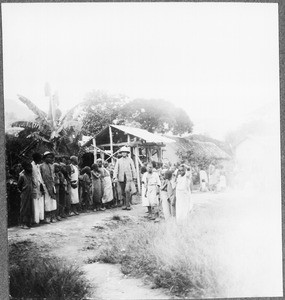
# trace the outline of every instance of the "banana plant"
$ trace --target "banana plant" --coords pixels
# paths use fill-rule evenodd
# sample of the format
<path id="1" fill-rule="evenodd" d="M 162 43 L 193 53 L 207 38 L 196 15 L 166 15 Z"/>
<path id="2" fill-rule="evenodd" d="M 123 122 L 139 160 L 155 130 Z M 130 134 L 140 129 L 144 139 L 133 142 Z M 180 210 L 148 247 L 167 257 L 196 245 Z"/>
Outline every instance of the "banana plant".
<path id="1" fill-rule="evenodd" d="M 41 143 L 45 143 L 50 145 L 57 154 L 60 147 L 64 147 L 68 150 L 69 149 L 68 144 L 72 143 L 78 139 L 78 135 L 80 134 L 82 125 L 81 121 L 78 117 L 74 117 L 76 110 L 83 104 L 80 103 L 72 108 L 63 115 L 58 108 L 52 110 L 53 106 L 51 102 L 50 104 L 50 108 L 48 113 L 46 113 L 40 109 L 30 100 L 22 95 L 18 95 L 19 100 L 27 106 L 36 116 L 35 122 L 20 121 L 14 122 L 11 127 L 21 127 L 27 129 L 32 129 L 32 131 L 27 137 L 37 141 Z M 50 97 L 50 102 L 54 100 L 53 97 Z"/>

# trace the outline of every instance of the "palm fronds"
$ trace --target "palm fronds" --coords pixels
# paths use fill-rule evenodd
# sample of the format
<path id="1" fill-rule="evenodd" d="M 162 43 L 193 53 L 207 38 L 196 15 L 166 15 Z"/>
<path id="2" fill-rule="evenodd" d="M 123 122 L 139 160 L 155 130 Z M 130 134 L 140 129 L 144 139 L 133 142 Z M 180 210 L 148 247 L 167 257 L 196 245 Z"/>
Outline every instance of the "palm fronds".
<path id="1" fill-rule="evenodd" d="M 37 129 L 39 128 L 39 124 L 37 122 L 25 121 L 16 121 L 11 124 L 11 127 L 17 127 L 32 129 Z"/>
<path id="2" fill-rule="evenodd" d="M 39 117 L 42 119 L 46 120 L 47 114 L 36 106 L 32 101 L 25 97 L 21 95 L 18 95 L 19 100 L 22 102 L 32 111 Z"/>
<path id="3" fill-rule="evenodd" d="M 67 121 L 69 121 L 73 119 L 74 112 L 82 105 L 85 103 L 83 102 L 80 103 L 76 105 L 65 113 L 64 116 L 62 116 L 60 120 L 61 124 L 63 124 Z"/>

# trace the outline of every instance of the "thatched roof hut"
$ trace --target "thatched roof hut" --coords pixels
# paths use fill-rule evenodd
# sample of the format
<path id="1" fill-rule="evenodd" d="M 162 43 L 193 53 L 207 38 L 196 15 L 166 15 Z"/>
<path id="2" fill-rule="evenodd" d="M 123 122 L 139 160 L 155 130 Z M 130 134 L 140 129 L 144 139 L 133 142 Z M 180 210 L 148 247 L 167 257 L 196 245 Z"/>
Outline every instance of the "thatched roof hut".
<path id="1" fill-rule="evenodd" d="M 173 162 L 179 162 L 179 157 L 178 153 L 185 153 L 189 152 L 201 159 L 205 158 L 205 159 L 209 160 L 213 159 L 218 160 L 228 160 L 232 157 L 215 144 L 211 142 L 205 142 L 194 140 L 190 138 L 174 137 L 168 137 L 176 141 L 176 143 L 167 144 L 165 150 L 163 154 L 164 159 Z"/>

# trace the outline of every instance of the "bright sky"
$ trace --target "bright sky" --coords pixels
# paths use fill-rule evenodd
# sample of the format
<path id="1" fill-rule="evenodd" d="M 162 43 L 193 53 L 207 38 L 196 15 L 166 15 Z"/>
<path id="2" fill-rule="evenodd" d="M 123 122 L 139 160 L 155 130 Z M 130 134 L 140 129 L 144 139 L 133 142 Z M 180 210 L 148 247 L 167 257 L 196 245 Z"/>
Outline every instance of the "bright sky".
<path id="1" fill-rule="evenodd" d="M 161 98 L 172 102 L 185 109 L 194 123 L 194 133 L 208 133 L 215 138 L 222 138 L 226 132 L 242 123 L 246 114 L 270 102 L 279 108 L 279 63 L 278 40 L 278 3 L 185 3 L 74 3 L 2 4 L 4 67 L 4 87 L 5 99 L 17 99 L 16 95 L 21 94 L 31 99 L 42 109 L 47 109 L 47 100 L 44 96 L 44 82 L 50 82 L 52 89 L 58 91 L 61 107 L 65 110 L 80 102 L 89 91 L 97 89 L 116 94 L 121 93 L 133 98 Z"/>

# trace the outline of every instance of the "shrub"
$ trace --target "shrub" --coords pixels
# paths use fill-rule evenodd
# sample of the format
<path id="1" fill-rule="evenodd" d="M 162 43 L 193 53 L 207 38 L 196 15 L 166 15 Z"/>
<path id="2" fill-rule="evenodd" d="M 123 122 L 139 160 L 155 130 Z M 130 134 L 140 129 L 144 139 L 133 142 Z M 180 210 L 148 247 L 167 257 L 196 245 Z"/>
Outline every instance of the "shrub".
<path id="1" fill-rule="evenodd" d="M 28 241 L 15 243 L 10 245 L 9 254 L 10 272 L 10 296 L 17 298 L 36 298 L 69 299 L 81 299 L 87 296 L 90 287 L 85 278 L 84 273 L 75 266 L 69 265 L 65 262 L 61 261 L 57 258 L 46 255 L 42 255 L 36 245 Z"/>

